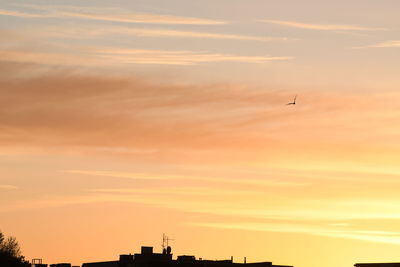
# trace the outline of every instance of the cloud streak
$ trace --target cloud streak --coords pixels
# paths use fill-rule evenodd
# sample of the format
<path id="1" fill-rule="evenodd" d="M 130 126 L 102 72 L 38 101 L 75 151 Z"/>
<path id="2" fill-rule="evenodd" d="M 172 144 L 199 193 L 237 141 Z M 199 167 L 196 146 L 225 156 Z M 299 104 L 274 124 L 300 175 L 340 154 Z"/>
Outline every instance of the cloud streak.
<path id="1" fill-rule="evenodd" d="M 221 40 L 254 41 L 259 42 L 281 42 L 296 41 L 292 38 L 272 36 L 258 36 L 212 32 L 196 31 L 189 31 L 161 28 L 145 28 L 118 26 L 113 26 L 109 25 L 99 28 L 86 25 L 78 28 L 72 28 L 67 25 L 61 26 L 44 26 L 39 29 L 31 29 L 24 34 L 32 38 L 58 38 L 81 39 L 116 36 L 129 37 L 135 36 L 139 37 L 160 38 L 200 39 Z M 35 35 L 32 35 L 31 32 L 35 32 Z"/>
<path id="2" fill-rule="evenodd" d="M 267 56 L 247 56 L 212 53 L 202 53 L 191 51 L 177 51 L 155 50 L 129 49 L 99 49 L 94 52 L 99 57 L 123 63 L 139 64 L 184 65 L 195 65 L 203 63 L 230 62 L 252 63 L 259 64 L 271 61 L 284 61 L 294 59 L 291 57 Z"/>
<path id="3" fill-rule="evenodd" d="M 117 22 L 132 23 L 155 24 L 163 24 L 186 25 L 210 25 L 227 24 L 227 22 L 223 21 L 204 19 L 188 17 L 176 16 L 161 15 L 141 13 L 124 13 L 120 12 L 120 14 L 116 16 L 109 15 L 107 11 L 99 13 L 91 13 L 90 11 L 82 12 L 69 12 L 63 11 L 59 13 L 61 16 L 72 17 L 94 20 L 108 21 Z"/>
<path id="4" fill-rule="evenodd" d="M 49 17 L 49 15 L 33 13 L 19 12 L 21 11 L 12 10 L 0 9 L 0 15 L 7 16 L 19 17 L 26 18 L 42 18 Z"/>
<path id="5" fill-rule="evenodd" d="M 14 190 L 18 188 L 19 187 L 17 187 L 13 185 L 0 184 L 0 190 Z"/>
<path id="6" fill-rule="evenodd" d="M 32 12 L 30 13 L 13 10 L 6 10 L 4 9 L 0 10 L 0 15 L 30 18 L 43 18 L 47 17 L 56 18 L 73 18 L 112 22 L 130 23 L 149 24 L 160 24 L 183 25 L 212 25 L 227 24 L 228 22 L 220 20 L 207 19 L 181 16 L 166 15 L 143 13 L 129 12 L 125 10 L 116 8 L 100 8 L 68 6 L 41 6 L 24 4 L 19 6 L 36 10 L 46 13 L 36 13 Z"/>
<path id="7" fill-rule="evenodd" d="M 296 206 L 286 211 L 279 206 L 271 207 L 268 215 L 268 208 L 264 208 L 264 213 L 260 210 L 253 214 L 244 212 L 249 210 L 249 205 L 256 205 L 260 198 L 265 196 L 265 192 L 248 190 L 241 188 L 234 189 L 226 188 L 220 188 L 176 186 L 145 188 L 141 187 L 129 188 L 99 188 L 89 190 L 89 195 L 45 197 L 25 202 L 12 203 L 1 208 L 0 212 L 5 212 L 36 209 L 52 208 L 86 204 L 90 205 L 102 203 L 126 203 L 144 205 L 168 209 L 186 213 L 202 213 L 203 222 L 186 221 L 185 223 L 193 226 L 250 231 L 257 231 L 281 233 L 296 233 L 346 239 L 360 240 L 379 243 L 400 244 L 400 231 L 390 230 L 392 231 L 360 227 L 356 224 L 365 224 L 376 218 L 381 219 L 394 218 L 382 216 L 373 217 L 364 211 L 358 214 L 365 213 L 366 217 L 356 216 L 341 220 L 334 209 L 335 202 L 328 203 L 317 200 L 313 203 L 319 204 L 323 210 L 312 210 L 320 216 L 309 216 L 309 210 Z M 358 204 L 365 205 L 365 202 L 359 202 L 343 201 L 343 204 L 350 203 L 351 205 Z M 352 206 L 348 213 L 354 211 L 358 207 Z M 268 202 L 262 201 L 261 205 L 266 207 Z M 397 208 L 399 203 L 394 203 L 393 208 Z M 275 215 L 286 213 L 285 217 Z M 212 223 L 206 220 L 213 218 Z M 383 211 L 381 215 L 386 213 L 391 211 Z M 227 209 L 230 205 L 234 210 Z M 250 199 L 246 195 L 253 195 Z M 242 195 L 246 198 L 237 198 Z M 342 206 L 340 212 L 344 211 Z"/>
<path id="8" fill-rule="evenodd" d="M 134 28 L 112 27 L 114 28 L 104 29 L 100 30 L 100 34 L 102 32 L 105 34 L 111 34 L 120 33 L 126 35 L 132 35 L 144 37 L 164 37 L 187 38 L 194 38 L 199 39 L 201 38 L 223 40 L 231 40 L 254 41 L 268 42 L 275 41 L 288 41 L 293 39 L 285 37 L 274 37 L 254 36 L 233 34 L 215 33 L 206 32 L 190 31 L 186 31 L 166 29 L 160 29 L 138 28 Z M 92 32 L 94 31 L 88 31 L 89 35 Z M 94 34 L 99 34 L 99 32 L 95 32 Z"/>
<path id="9" fill-rule="evenodd" d="M 340 230 L 312 225 L 285 224 L 257 223 L 191 223 L 192 225 L 206 227 L 225 229 L 255 231 L 276 232 L 295 233 L 299 233 L 322 236 L 366 241 L 400 245 L 400 232 L 380 231 L 359 231 L 351 229 L 349 230 Z"/>
<path id="10" fill-rule="evenodd" d="M 74 170 L 67 170 L 63 173 L 77 174 L 81 174 L 85 175 L 115 178 L 124 178 L 136 180 L 159 180 L 170 181 L 172 180 L 187 181 L 191 180 L 194 181 L 210 183 L 221 183 L 235 184 L 250 185 L 252 184 L 260 186 L 290 187 L 305 186 L 309 184 L 305 182 L 297 182 L 288 180 L 268 179 L 257 179 L 247 178 L 246 180 L 230 178 L 226 178 L 211 176 L 178 175 L 162 174 L 135 173 L 127 172 L 105 171 L 96 171 Z"/>
<path id="11" fill-rule="evenodd" d="M 124 49 L 118 49 L 112 48 L 110 49 L 90 49 L 67 53 L 45 52 L 38 52 L 19 50 L 0 50 L 3 60 L 14 62 L 21 62 L 65 66 L 116 66 L 122 64 L 160 65 L 180 65 L 185 66 L 223 62 L 232 62 L 256 64 L 260 64 L 272 61 L 285 61 L 293 59 L 292 57 L 280 56 L 247 56 L 227 54 L 209 53 L 205 53 L 192 51 L 178 50 L 173 51 L 169 50 Z"/>
<path id="12" fill-rule="evenodd" d="M 353 47 L 355 49 L 372 48 L 400 48 L 400 40 L 389 40 L 391 41 L 386 41 L 370 45 L 363 46 Z"/>
<path id="13" fill-rule="evenodd" d="M 258 20 L 261 22 L 272 24 L 289 27 L 296 28 L 311 30 L 328 31 L 387 31 L 387 28 L 367 27 L 359 26 L 355 25 L 333 24 L 315 24 L 299 22 L 294 21 L 278 20 L 267 20 L 263 19 L 265 20 Z"/>

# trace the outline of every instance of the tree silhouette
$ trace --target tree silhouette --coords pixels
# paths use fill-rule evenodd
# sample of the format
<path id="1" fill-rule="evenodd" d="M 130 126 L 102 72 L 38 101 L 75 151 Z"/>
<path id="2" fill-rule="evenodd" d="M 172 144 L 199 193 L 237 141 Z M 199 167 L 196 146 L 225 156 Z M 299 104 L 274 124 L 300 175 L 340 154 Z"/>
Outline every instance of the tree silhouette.
<path id="1" fill-rule="evenodd" d="M 15 237 L 11 237 L 11 236 L 6 238 L 2 232 L 0 230 L 0 266 L 15 267 L 25 267 L 30 266 L 29 264 L 21 254 L 21 251 L 18 243 Z"/>

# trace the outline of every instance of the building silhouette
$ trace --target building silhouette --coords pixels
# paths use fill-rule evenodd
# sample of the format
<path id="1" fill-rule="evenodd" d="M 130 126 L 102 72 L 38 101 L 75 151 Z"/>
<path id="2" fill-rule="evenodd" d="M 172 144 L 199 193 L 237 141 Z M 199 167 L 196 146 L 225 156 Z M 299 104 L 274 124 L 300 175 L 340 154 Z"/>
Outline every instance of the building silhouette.
<path id="1" fill-rule="evenodd" d="M 398 263 L 357 263 L 353 265 L 356 267 L 400 267 L 400 262 L 396 262 Z"/>
<path id="2" fill-rule="evenodd" d="M 245 258 L 243 263 L 234 263 L 232 258 L 228 260 L 210 260 L 196 259 L 196 257 L 191 255 L 180 255 L 174 260 L 172 256 L 172 251 L 170 246 L 165 247 L 161 253 L 153 253 L 153 247 L 141 246 L 141 253 L 125 255 L 120 255 L 119 260 L 102 262 L 83 263 L 82 267 L 240 267 L 244 265 L 247 267 L 291 267 L 293 266 L 273 265 L 272 262 L 265 262 L 247 263 Z"/>
<path id="3" fill-rule="evenodd" d="M 42 259 L 33 259 L 31 263 L 31 267 L 48 267 L 48 264 L 44 264 L 42 261 Z M 60 263 L 56 264 L 50 264 L 50 267 L 80 267 L 78 266 L 71 266 L 71 264 L 69 263 Z"/>
<path id="4" fill-rule="evenodd" d="M 47 264 L 43 264 L 42 261 L 42 259 L 32 259 L 31 266 L 34 267 L 47 267 Z"/>

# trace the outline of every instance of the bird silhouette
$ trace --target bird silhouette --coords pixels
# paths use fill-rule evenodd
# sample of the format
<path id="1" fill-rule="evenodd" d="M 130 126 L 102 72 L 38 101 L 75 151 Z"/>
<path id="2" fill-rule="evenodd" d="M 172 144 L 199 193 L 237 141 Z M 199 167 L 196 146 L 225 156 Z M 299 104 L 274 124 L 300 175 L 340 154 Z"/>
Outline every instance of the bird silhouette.
<path id="1" fill-rule="evenodd" d="M 293 102 L 288 103 L 285 105 L 295 105 L 296 103 L 296 101 L 297 95 L 296 95 L 293 101 Z"/>

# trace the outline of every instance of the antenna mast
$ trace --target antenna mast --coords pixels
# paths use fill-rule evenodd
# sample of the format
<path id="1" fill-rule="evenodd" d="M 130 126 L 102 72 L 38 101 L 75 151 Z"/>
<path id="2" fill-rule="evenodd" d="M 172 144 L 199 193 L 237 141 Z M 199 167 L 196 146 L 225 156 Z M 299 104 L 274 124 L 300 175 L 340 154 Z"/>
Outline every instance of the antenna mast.
<path id="1" fill-rule="evenodd" d="M 172 239 L 165 235 L 165 233 L 163 233 L 163 239 L 162 246 L 163 250 L 168 248 L 169 246 L 169 241 L 173 241 L 175 239 Z"/>

